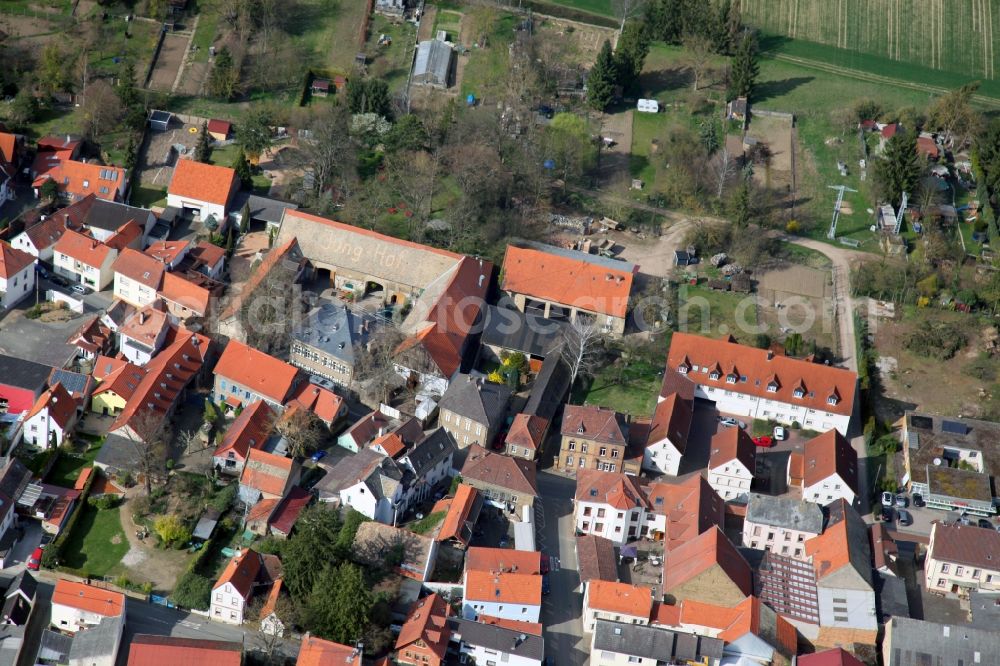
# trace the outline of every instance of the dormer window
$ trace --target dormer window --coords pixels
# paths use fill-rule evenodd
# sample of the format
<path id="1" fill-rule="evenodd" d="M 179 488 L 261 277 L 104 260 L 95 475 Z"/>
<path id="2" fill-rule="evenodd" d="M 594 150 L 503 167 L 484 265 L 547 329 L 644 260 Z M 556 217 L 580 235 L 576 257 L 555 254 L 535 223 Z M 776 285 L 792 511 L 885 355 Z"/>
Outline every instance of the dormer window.
<path id="1" fill-rule="evenodd" d="M 793 392 L 793 397 L 798 398 L 803 398 L 805 394 L 803 390 L 800 388 L 796 388 Z"/>
<path id="2" fill-rule="evenodd" d="M 734 374 L 729 374 L 726 378 L 726 382 L 730 384 L 736 384 L 738 379 L 738 376 Z"/>
<path id="3" fill-rule="evenodd" d="M 713 370 L 710 374 L 709 376 L 711 380 L 718 380 L 720 377 L 720 373 L 717 371 Z"/>
<path id="4" fill-rule="evenodd" d="M 773 382 L 768 383 L 767 387 L 767 391 L 771 393 L 776 393 L 778 389 L 778 385 L 777 382 Z"/>
<path id="5" fill-rule="evenodd" d="M 678 373 L 686 375 L 688 373 L 689 369 L 687 366 L 682 364 L 677 369 Z"/>
<path id="6" fill-rule="evenodd" d="M 836 406 L 839 402 L 839 397 L 835 395 L 830 395 L 827 399 L 827 404 Z"/>

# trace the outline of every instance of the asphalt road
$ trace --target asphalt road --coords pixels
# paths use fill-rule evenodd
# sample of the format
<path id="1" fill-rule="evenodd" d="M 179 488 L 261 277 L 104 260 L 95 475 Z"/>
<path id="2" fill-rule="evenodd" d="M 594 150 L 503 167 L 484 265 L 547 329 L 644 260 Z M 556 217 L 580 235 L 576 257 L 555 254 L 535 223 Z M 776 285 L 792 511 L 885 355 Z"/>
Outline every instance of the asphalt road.
<path id="1" fill-rule="evenodd" d="M 554 663 L 572 665 L 587 664 L 589 660 L 589 641 L 585 640 L 582 629 L 581 610 L 583 601 L 575 549 L 575 534 L 573 522 L 573 498 L 575 494 L 575 481 L 544 470 L 537 475 L 541 508 L 536 503 L 537 538 L 539 550 L 558 560 L 558 569 L 549 572 L 551 593 L 543 599 L 541 618 L 544 627 L 545 649 L 547 655 L 553 656 Z"/>
<path id="2" fill-rule="evenodd" d="M 256 631 L 243 627 L 214 622 L 205 617 L 129 598 L 126 603 L 126 624 L 117 660 L 118 666 L 126 666 L 128 659 L 128 647 L 136 634 L 150 634 L 185 638 L 229 641 L 243 644 L 248 652 L 260 644 Z M 25 645 L 31 647 L 22 652 L 19 664 L 23 666 L 34 665 L 42 632 L 49 625 L 51 596 L 54 588 L 54 579 L 47 576 L 43 579 L 39 579 L 35 609 L 26 632 Z M 298 655 L 299 643 L 293 640 L 283 640 L 280 648 L 285 655 L 293 659 Z"/>

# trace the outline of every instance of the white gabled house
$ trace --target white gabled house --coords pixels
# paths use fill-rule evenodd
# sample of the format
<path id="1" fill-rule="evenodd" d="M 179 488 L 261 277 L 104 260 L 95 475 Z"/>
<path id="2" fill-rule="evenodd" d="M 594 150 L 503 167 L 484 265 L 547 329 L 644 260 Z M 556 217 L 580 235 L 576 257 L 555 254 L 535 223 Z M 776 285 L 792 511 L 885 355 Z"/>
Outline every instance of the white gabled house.
<path id="1" fill-rule="evenodd" d="M 4 241 L 0 241 L 0 311 L 8 310 L 26 297 L 33 293 L 35 286 L 35 258 L 27 252 L 15 248 Z"/>
<path id="2" fill-rule="evenodd" d="M 747 501 L 755 469 L 756 450 L 752 439 L 741 427 L 733 426 L 724 429 L 712 438 L 710 446 L 711 451 L 708 469 L 708 480 L 713 489 L 726 501 Z"/>
<path id="3" fill-rule="evenodd" d="M 803 456 L 803 489 L 802 496 L 804 500 L 824 505 L 842 498 L 849 504 L 853 504 L 857 494 L 858 482 L 858 455 L 848 440 L 835 430 L 831 430 L 812 439 L 805 444 Z"/>
<path id="4" fill-rule="evenodd" d="M 43 448 L 53 448 L 61 446 L 77 420 L 79 413 L 78 409 L 79 405 L 60 383 L 56 383 L 43 393 L 36 401 L 25 420 L 23 430 L 23 439 L 27 444 Z"/>
<path id="5" fill-rule="evenodd" d="M 279 578 L 280 562 L 276 556 L 258 553 L 250 548 L 245 551 L 237 551 L 213 587 L 209 611 L 211 619 L 224 623 L 238 625 L 242 624 L 255 592 L 269 587 Z"/>
<path id="6" fill-rule="evenodd" d="M 693 414 L 693 401 L 674 393 L 658 402 L 649 426 L 649 432 L 643 452 L 642 470 L 674 476 L 678 474 L 681 460 L 686 450 Z"/>

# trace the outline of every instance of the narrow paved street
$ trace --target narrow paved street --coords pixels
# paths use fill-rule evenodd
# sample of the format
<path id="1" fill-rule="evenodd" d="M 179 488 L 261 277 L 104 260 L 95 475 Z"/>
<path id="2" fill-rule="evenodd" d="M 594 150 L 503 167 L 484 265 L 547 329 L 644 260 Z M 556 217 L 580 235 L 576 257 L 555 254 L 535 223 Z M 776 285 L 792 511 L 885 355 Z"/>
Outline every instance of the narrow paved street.
<path id="1" fill-rule="evenodd" d="M 545 470 L 537 475 L 541 506 L 536 511 L 538 548 L 553 559 L 553 571 L 549 573 L 551 593 L 543 599 L 541 618 L 544 628 L 546 654 L 552 656 L 554 664 L 575 666 L 589 663 L 589 645 L 583 639 L 581 612 L 583 601 L 576 556 L 573 516 L 574 481 Z"/>

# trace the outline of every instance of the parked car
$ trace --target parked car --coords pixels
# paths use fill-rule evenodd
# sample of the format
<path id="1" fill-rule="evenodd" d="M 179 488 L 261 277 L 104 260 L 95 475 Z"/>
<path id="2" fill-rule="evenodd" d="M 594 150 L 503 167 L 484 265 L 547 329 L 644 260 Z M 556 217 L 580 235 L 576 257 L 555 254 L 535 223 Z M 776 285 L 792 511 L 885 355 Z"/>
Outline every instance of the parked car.
<path id="1" fill-rule="evenodd" d="M 965 512 L 959 516 L 958 521 L 959 524 L 967 526 L 972 525 L 972 519 Z"/>
<path id="2" fill-rule="evenodd" d="M 549 578 L 548 574 L 542 574 L 542 594 L 547 596 L 550 592 L 550 587 Z"/>
<path id="3" fill-rule="evenodd" d="M 59 286 L 64 287 L 68 287 L 70 283 L 67 279 L 63 277 L 53 273 L 50 277 L 50 281 Z"/>
<path id="4" fill-rule="evenodd" d="M 881 502 L 882 506 L 887 507 L 892 507 L 895 502 L 893 495 L 889 492 L 883 492 L 881 495 Z"/>
<path id="5" fill-rule="evenodd" d="M 88 289 L 85 285 L 79 284 L 74 284 L 71 288 L 72 291 L 78 294 L 82 295 L 86 295 L 88 293 Z"/>
<path id="6" fill-rule="evenodd" d="M 894 513 L 892 508 L 888 506 L 883 506 L 881 510 L 881 519 L 885 522 L 891 522 L 894 518 Z"/>
<path id="7" fill-rule="evenodd" d="M 977 524 L 980 528 L 989 529 L 994 529 L 994 525 L 990 521 L 986 519 L 981 518 L 977 520 Z"/>
<path id="8" fill-rule="evenodd" d="M 902 508 L 906 508 L 909 503 L 908 498 L 903 494 L 897 494 L 895 497 L 895 506 Z"/>
<path id="9" fill-rule="evenodd" d="M 741 428 L 745 428 L 746 424 L 732 417 L 724 416 L 719 417 L 719 422 L 725 427 L 732 427 L 737 426 Z"/>
<path id="10" fill-rule="evenodd" d="M 770 447 L 774 445 L 774 440 L 769 436 L 760 436 L 753 439 L 755 445 L 759 447 Z"/>
<path id="11" fill-rule="evenodd" d="M 912 525 L 913 519 L 911 515 L 907 510 L 903 509 L 898 509 L 898 519 L 899 525 L 903 526 L 907 526 Z"/>
<path id="12" fill-rule="evenodd" d="M 311 457 L 312 462 L 317 463 L 329 453 L 325 450 L 319 450 L 314 453 Z"/>
<path id="13" fill-rule="evenodd" d="M 915 507 L 921 507 L 925 506 L 925 502 L 924 502 L 921 493 L 912 493 L 912 502 Z"/>
<path id="14" fill-rule="evenodd" d="M 43 554 L 43 550 L 41 547 L 37 547 L 29 558 L 26 564 L 28 570 L 37 571 L 40 569 L 41 561 Z"/>
<path id="15" fill-rule="evenodd" d="M 40 264 L 36 264 L 36 271 L 42 278 L 47 279 L 49 278 L 49 274 L 47 270 L 42 266 Z"/>
<path id="16" fill-rule="evenodd" d="M 548 119 L 552 119 L 554 115 L 555 111 L 551 106 L 546 105 L 542 105 L 538 107 L 538 113 L 542 115 Z"/>
<path id="17" fill-rule="evenodd" d="M 787 437 L 787 430 L 782 426 L 776 426 L 773 431 L 773 436 L 776 441 L 784 441 Z"/>

